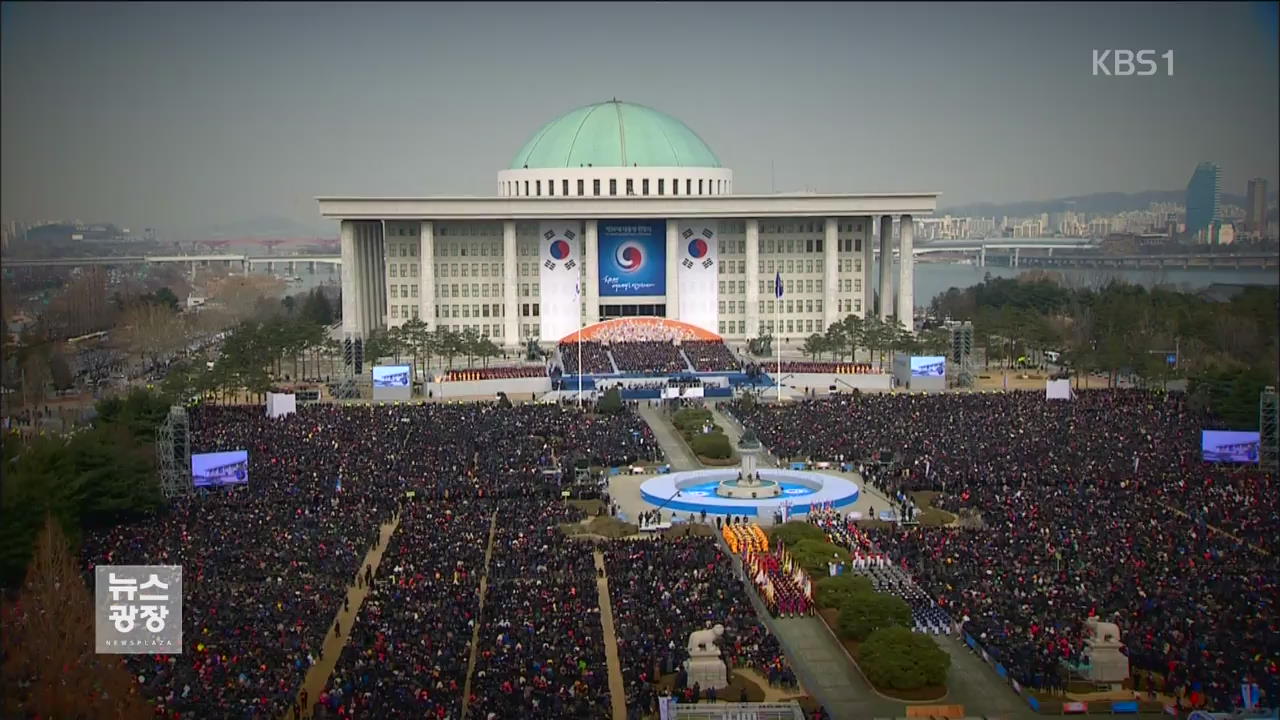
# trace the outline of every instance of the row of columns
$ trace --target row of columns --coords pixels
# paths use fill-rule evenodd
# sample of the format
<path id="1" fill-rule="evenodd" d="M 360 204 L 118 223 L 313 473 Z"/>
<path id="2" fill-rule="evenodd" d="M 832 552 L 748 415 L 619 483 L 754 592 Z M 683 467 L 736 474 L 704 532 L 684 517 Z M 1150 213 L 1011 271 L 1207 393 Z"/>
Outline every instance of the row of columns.
<path id="1" fill-rule="evenodd" d="M 382 223 L 341 222 L 341 242 L 344 330 L 363 336 L 380 325 L 387 306 Z M 893 277 L 893 216 L 879 216 L 880 257 L 878 318 L 885 320 L 895 316 L 906 328 L 913 329 L 914 292 L 913 227 L 911 215 L 902 215 L 899 223 L 900 259 L 896 294 Z M 512 347 L 519 343 L 518 267 L 515 220 L 503 221 L 503 323 L 505 344 Z M 745 221 L 746 259 L 746 334 L 752 338 L 760 334 L 759 219 L 751 218 Z M 834 297 L 839 288 L 839 218 L 831 217 L 824 221 L 824 284 L 828 300 L 824 303 L 823 324 L 828 327 L 842 316 Z M 431 327 L 435 327 L 434 264 L 434 222 L 420 222 L 419 275 L 422 285 L 418 300 L 420 317 Z M 678 320 L 679 310 L 678 263 L 673 260 L 680 256 L 679 220 L 667 220 L 666 317 Z M 876 228 L 875 218 L 867 218 L 870 225 L 862 256 L 864 270 L 863 307 L 871 314 L 874 296 L 870 275 L 873 264 L 872 234 Z M 599 322 L 599 274 L 586 272 L 584 324 Z M 588 268 L 596 267 L 598 255 L 598 221 L 585 220 L 584 262 Z"/>

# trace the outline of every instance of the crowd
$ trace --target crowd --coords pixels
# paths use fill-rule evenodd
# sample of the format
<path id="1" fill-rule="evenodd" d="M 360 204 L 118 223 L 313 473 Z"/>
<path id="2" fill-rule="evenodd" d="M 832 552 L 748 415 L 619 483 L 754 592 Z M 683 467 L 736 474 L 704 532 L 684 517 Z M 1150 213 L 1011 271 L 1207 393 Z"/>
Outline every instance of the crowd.
<path id="1" fill-rule="evenodd" d="M 680 347 L 698 372 L 710 372 L 735 371 L 739 369 L 740 365 L 734 353 L 721 341 L 708 341 L 686 340 L 681 343 Z"/>
<path id="2" fill-rule="evenodd" d="M 468 503 L 450 503 L 446 506 L 423 502 L 408 503 L 401 513 L 399 526 L 384 552 L 378 572 L 320 702 L 340 717 L 413 718 L 459 718 L 472 637 L 479 611 L 478 587 L 493 509 L 482 501 L 473 500 Z"/>
<path id="3" fill-rule="evenodd" d="M 307 668 L 318 660 L 338 608 L 377 538 L 380 524 L 400 511 L 406 525 L 396 535 L 376 579 L 373 602 L 362 611 L 361 627 L 325 698 L 333 712 L 366 709 L 365 716 L 450 716 L 451 701 L 444 698 L 458 682 L 459 643 L 468 643 L 477 568 L 477 526 L 493 515 L 560 505 L 561 482 L 541 471 L 570 457 L 588 457 L 593 464 L 617 466 L 657 458 L 660 454 L 647 426 L 629 411 L 603 418 L 558 405 L 430 404 L 409 406 L 307 406 L 284 418 L 268 419 L 260 407 L 199 406 L 191 411 L 192 453 L 245 449 L 251 457 L 248 484 L 181 498 L 152 521 L 87 533 L 83 548 L 88 573 L 97 564 L 175 564 L 184 567 L 183 654 L 127 656 L 144 694 L 166 718 L 280 718 L 290 711 Z M 527 556 L 506 552 L 512 570 L 535 567 Z M 449 628 L 468 637 L 450 637 L 434 628 Z"/>
<path id="4" fill-rule="evenodd" d="M 565 538 L 556 525 L 572 519 L 559 510 L 564 506 L 541 507 L 524 505 L 502 510 L 489 567 L 489 579 L 469 704 L 469 717 L 484 720 L 526 717 L 570 717 L 587 719 L 612 717 L 592 545 Z"/>
<path id="5" fill-rule="evenodd" d="M 795 677 L 776 639 L 757 618 L 729 556 L 722 552 L 713 537 L 683 537 L 674 539 L 617 541 L 607 544 L 605 554 L 611 600 L 629 717 L 655 712 L 658 695 L 654 685 L 664 675 L 677 674 L 687 657 L 688 634 L 720 623 L 726 632 L 720 641 L 721 655 L 729 664 L 730 669 L 750 667 L 777 684 L 795 686 Z"/>
<path id="6" fill-rule="evenodd" d="M 563 375 L 578 375 L 580 366 L 584 374 L 614 374 L 614 369 L 604 345 L 598 342 L 590 341 L 583 341 L 579 350 L 579 343 L 566 343 L 559 345 Z M 578 365 L 581 358 L 581 366 Z"/>
<path id="7" fill-rule="evenodd" d="M 744 559 L 744 568 L 772 616 L 777 617 L 798 617 L 813 614 L 812 583 L 802 569 L 786 556 L 783 548 L 775 548 L 775 552 L 748 552 Z"/>
<path id="8" fill-rule="evenodd" d="M 863 374 L 882 372 L 870 364 L 864 363 L 842 363 L 795 361 L 782 361 L 781 366 L 781 372 L 800 373 Z M 774 369 L 774 366 L 765 366 L 769 369 Z"/>
<path id="9" fill-rule="evenodd" d="M 660 319 L 646 318 L 639 318 L 624 322 L 616 322 L 597 329 L 592 335 L 593 339 L 608 343 L 649 342 L 667 342 L 690 340 L 694 338 L 694 333 L 689 328 L 678 325 L 670 325 Z"/>
<path id="10" fill-rule="evenodd" d="M 512 366 L 508 367 L 499 367 L 468 369 L 450 369 L 445 376 L 445 381 L 470 381 L 542 377 L 548 376 L 546 368 L 541 366 Z"/>
<path id="11" fill-rule="evenodd" d="M 614 342 L 608 347 L 620 372 L 644 372 L 654 374 L 664 374 L 683 373 L 688 371 L 688 366 L 678 348 L 669 341 Z"/>
<path id="12" fill-rule="evenodd" d="M 772 407 L 738 405 L 734 410 L 779 457 L 857 461 L 890 449 L 904 471 L 894 484 L 902 490 L 943 490 L 935 504 L 952 512 L 976 513 L 984 528 L 924 527 L 869 530 L 870 540 L 913 574 L 920 585 L 1024 686 L 1052 685 L 1064 665 L 1081 661 L 1084 647 L 1083 621 L 1092 615 L 1118 624 L 1132 667 L 1157 674 L 1165 690 L 1225 710 L 1238 704 L 1241 679 L 1257 681 L 1271 704 L 1280 698 L 1280 570 L 1274 555 L 1280 548 L 1280 508 L 1274 477 L 1257 469 L 1204 464 L 1199 457 L 1199 433 L 1214 420 L 1188 407 L 1183 396 L 1131 390 L 1080 391 L 1072 401 L 1047 401 L 1038 393 L 915 395 L 858 395 Z"/>

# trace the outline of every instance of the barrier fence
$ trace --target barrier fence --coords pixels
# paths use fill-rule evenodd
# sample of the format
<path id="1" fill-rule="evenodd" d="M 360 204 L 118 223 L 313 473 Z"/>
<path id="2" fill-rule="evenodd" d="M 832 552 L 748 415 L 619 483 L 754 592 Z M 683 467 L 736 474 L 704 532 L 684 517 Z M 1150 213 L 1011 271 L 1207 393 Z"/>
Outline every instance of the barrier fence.
<path id="1" fill-rule="evenodd" d="M 1011 677 L 1008 671 L 1003 665 L 990 655 L 988 651 L 966 631 L 962 636 L 965 643 L 988 664 L 992 666 L 998 676 L 1008 681 L 1013 690 L 1036 712 L 1067 715 L 1108 713 L 1113 714 L 1137 714 L 1145 710 L 1153 712 L 1167 712 L 1172 709 L 1159 703 L 1141 703 L 1135 700 L 1126 700 L 1122 701 L 1106 700 L 1088 702 L 1064 700 L 1060 703 L 1041 703 L 1029 689 L 1023 688 L 1015 678 Z"/>

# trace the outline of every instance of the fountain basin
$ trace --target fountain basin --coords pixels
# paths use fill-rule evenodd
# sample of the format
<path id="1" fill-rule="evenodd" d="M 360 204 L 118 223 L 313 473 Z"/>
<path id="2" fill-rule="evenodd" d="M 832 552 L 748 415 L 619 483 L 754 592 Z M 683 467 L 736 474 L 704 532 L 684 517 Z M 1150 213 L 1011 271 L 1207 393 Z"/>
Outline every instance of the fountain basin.
<path id="1" fill-rule="evenodd" d="M 724 484 L 737 482 L 738 468 L 727 468 L 678 472 L 654 477 L 641 483 L 641 496 L 647 503 L 665 510 L 726 515 L 769 516 L 785 502 L 790 504 L 790 514 L 807 514 L 811 507 L 829 505 L 837 509 L 854 504 L 860 495 L 859 486 L 854 482 L 842 477 L 816 472 L 761 468 L 757 471 L 763 483 L 772 483 L 779 494 L 765 498 L 757 488 L 757 497 L 751 499 L 749 489 L 746 497 L 726 497 L 716 493 Z"/>

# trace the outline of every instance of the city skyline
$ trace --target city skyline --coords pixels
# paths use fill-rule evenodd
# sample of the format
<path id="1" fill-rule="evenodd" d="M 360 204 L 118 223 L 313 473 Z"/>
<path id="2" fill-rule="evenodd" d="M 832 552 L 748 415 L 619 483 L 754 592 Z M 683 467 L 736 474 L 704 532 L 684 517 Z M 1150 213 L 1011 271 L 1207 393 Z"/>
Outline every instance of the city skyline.
<path id="1" fill-rule="evenodd" d="M 1167 5 L 1153 18 L 1148 5 L 1023 6 L 1019 5 L 833 5 L 745 6 L 728 15 L 718 6 L 625 5 L 616 7 L 292 6 L 7 6 L 3 9 L 3 200 L 5 220 L 70 216 L 181 235 L 259 218 L 280 218 L 322 232 L 332 228 L 318 217 L 314 196 L 355 192 L 418 195 L 449 191 L 492 196 L 493 176 L 543 122 L 570 108 L 615 96 L 655 107 L 686 121 L 735 172 L 737 192 L 906 190 L 942 192 L 939 212 L 963 205 L 1043 200 L 1093 193 L 1179 189 L 1200 161 L 1221 166 L 1223 194 L 1244 194 L 1247 181 L 1258 176 L 1276 186 L 1278 106 L 1276 84 L 1274 5 Z M 1088 68 L 1095 47 L 1171 47 L 1177 54 L 1175 77 L 1093 77 Z"/>

